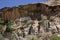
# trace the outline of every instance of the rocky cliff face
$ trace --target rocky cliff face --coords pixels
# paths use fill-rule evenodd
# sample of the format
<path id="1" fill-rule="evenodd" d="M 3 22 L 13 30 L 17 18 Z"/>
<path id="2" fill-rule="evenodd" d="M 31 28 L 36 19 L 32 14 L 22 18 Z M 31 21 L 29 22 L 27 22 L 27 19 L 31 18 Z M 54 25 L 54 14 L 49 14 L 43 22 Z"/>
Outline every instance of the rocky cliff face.
<path id="1" fill-rule="evenodd" d="M 29 17 L 27 16 L 34 18 L 32 19 L 36 18 L 40 19 L 40 15 L 42 14 L 49 15 L 47 16 L 58 14 L 60 11 L 60 5 L 54 6 L 50 6 L 46 4 L 42 3 L 37 3 L 33 4 L 23 5 L 21 5 L 17 7 L 10 7 L 12 8 L 8 7 L 7 7 L 0 9 L 0 18 L 4 19 L 5 20 L 11 20 L 9 19 L 14 20 L 17 18 L 24 17 Z"/>
<path id="2" fill-rule="evenodd" d="M 14 21 L 11 25 L 6 24 L 6 25 L 2 25 L 0 24 L 0 38 L 1 40 L 50 40 L 50 39 L 52 35 L 55 35 L 56 34 L 58 37 L 60 37 L 60 17 L 56 15 L 56 16 L 53 16 L 54 15 L 50 16 L 49 20 L 48 17 L 45 15 L 44 14 L 41 14 L 41 20 L 35 19 L 35 20 L 30 19 L 29 20 L 25 18 L 25 19 L 23 18 L 24 21 L 21 21 L 21 19 L 18 19 Z M 26 19 L 26 20 L 25 19 Z"/>
<path id="3" fill-rule="evenodd" d="M 50 6 L 60 5 L 60 0 L 48 0 L 45 2 L 44 3 Z"/>
<path id="4" fill-rule="evenodd" d="M 6 22 L 2 23 L 2 26 L 0 23 L 0 39 L 3 40 L 50 40 L 51 36 L 54 34 L 55 34 L 60 37 L 60 5 L 55 6 L 51 6 L 41 3 L 36 3 L 36 4 L 22 5 L 21 5 L 17 7 L 13 7 L 11 8 L 7 7 L 0 9 L 0 18 L 4 19 L 5 20 L 14 20 L 11 25 L 10 22 Z M 16 19 L 16 20 L 15 21 L 15 19 Z M 33 21 L 33 19 L 34 19 L 34 20 Z"/>

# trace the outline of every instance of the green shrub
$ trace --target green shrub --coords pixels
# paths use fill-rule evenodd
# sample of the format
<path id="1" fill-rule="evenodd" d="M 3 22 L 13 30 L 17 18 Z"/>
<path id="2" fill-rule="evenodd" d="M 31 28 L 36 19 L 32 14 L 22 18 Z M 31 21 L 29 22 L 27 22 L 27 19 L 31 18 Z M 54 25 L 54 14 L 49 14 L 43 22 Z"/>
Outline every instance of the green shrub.
<path id="1" fill-rule="evenodd" d="M 6 25 L 7 27 L 6 31 L 8 32 L 12 32 L 11 26 L 13 23 L 13 21 L 12 20 L 8 20 L 8 23 Z"/>
<path id="2" fill-rule="evenodd" d="M 4 23 L 4 22 L 0 17 L 0 25 Z"/>
<path id="3" fill-rule="evenodd" d="M 57 35 L 52 35 L 51 38 L 51 40 L 60 40 L 60 36 L 59 38 Z"/>
<path id="4" fill-rule="evenodd" d="M 34 40 L 34 38 L 30 39 L 33 40 Z"/>
<path id="5" fill-rule="evenodd" d="M 12 32 L 11 26 L 13 23 L 13 21 L 12 20 L 8 20 L 6 24 L 5 21 L 0 18 L 0 25 L 6 25 L 6 32 Z"/>

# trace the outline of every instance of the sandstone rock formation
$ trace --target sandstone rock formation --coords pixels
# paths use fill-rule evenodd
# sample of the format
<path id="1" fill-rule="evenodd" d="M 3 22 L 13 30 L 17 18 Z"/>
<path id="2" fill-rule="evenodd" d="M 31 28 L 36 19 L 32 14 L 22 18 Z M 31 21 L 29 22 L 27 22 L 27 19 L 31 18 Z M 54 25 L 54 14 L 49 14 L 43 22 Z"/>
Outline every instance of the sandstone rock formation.
<path id="1" fill-rule="evenodd" d="M 60 5 L 50 6 L 46 4 L 42 3 L 37 3 L 33 4 L 23 5 L 21 5 L 17 7 L 7 7 L 0 9 L 0 18 L 4 19 L 5 20 L 15 20 L 16 18 L 25 17 L 32 17 L 32 19 L 36 19 L 34 18 L 40 19 L 41 16 L 39 15 L 43 14 L 47 15 L 49 18 L 51 15 L 55 15 L 59 13 L 60 13 Z"/>
<path id="2" fill-rule="evenodd" d="M 0 19 L 1 17 L 4 21 L 4 24 L 3 22 L 4 25 L 1 25 L 0 23 L 0 33 L 2 38 L 5 38 L 0 40 L 5 40 L 3 39 L 7 40 L 34 40 L 32 39 L 37 40 L 50 40 L 50 38 L 53 34 L 57 34 L 55 35 L 60 36 L 60 5 L 50 6 L 46 4 L 40 3 L 36 3 L 36 4 L 22 5 L 21 5 L 17 7 L 13 7 L 11 8 L 7 7 L 0 9 Z M 14 20 L 12 24 L 9 25 L 9 21 L 7 20 Z"/>

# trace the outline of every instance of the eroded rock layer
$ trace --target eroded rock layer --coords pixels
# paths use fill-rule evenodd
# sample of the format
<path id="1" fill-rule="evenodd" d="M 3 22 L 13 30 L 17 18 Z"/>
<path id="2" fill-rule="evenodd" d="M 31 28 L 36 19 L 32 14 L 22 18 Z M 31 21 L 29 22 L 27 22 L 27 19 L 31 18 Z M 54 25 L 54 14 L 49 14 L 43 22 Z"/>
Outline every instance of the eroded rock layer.
<path id="1" fill-rule="evenodd" d="M 5 20 L 10 20 L 8 19 L 15 20 L 16 18 L 25 17 L 29 17 L 27 16 L 34 18 L 32 19 L 36 18 L 40 19 L 40 15 L 43 14 L 47 15 L 49 18 L 51 15 L 55 15 L 59 13 L 60 13 L 60 5 L 55 6 L 51 6 L 41 3 L 37 3 L 33 4 L 23 5 L 19 5 L 17 8 L 16 6 L 14 7 L 9 8 L 11 7 L 5 7 L 1 9 L 0 10 L 0 18 L 4 19 Z"/>

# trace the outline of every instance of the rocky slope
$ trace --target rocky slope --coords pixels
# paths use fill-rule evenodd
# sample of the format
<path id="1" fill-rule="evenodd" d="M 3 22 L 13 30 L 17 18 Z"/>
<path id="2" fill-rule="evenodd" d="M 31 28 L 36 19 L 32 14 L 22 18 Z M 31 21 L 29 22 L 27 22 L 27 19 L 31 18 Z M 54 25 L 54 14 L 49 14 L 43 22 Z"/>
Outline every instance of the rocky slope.
<path id="1" fill-rule="evenodd" d="M 35 20 L 29 19 L 29 17 L 28 18 L 26 17 L 25 19 L 23 18 L 24 20 L 22 21 L 21 17 L 20 19 L 17 19 L 14 22 L 13 21 L 11 25 L 5 24 L 5 25 L 0 25 L 0 33 L 1 35 L 0 35 L 0 38 L 1 40 L 50 40 L 51 36 L 53 35 L 56 34 L 58 37 L 60 37 L 60 17 L 59 16 L 50 16 L 49 20 L 48 17 L 45 15 L 44 14 L 41 14 L 41 20 L 35 19 Z M 26 18 L 27 18 L 27 19 Z"/>

